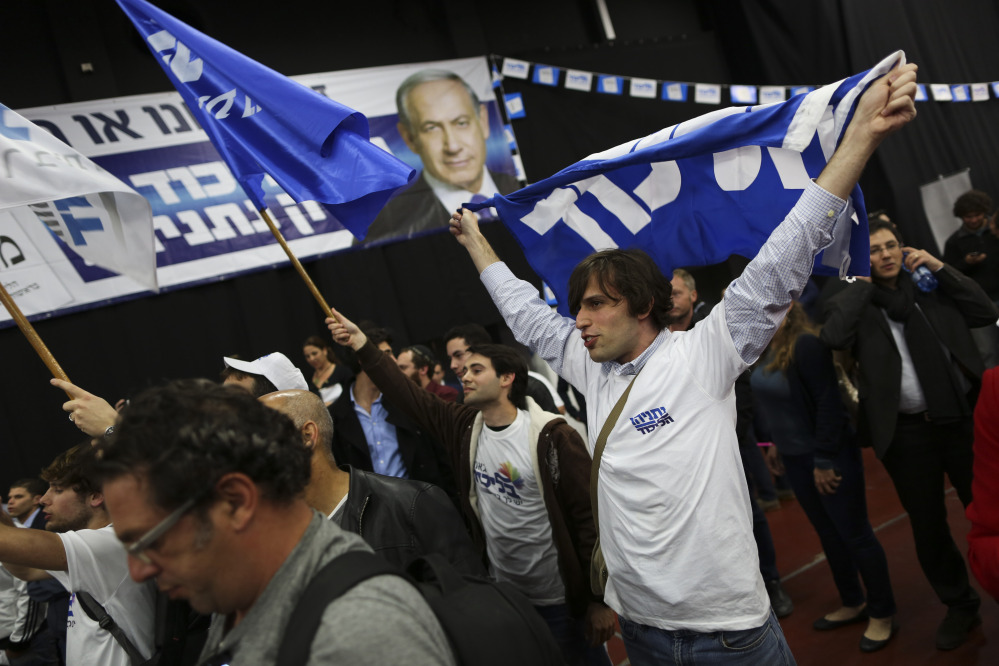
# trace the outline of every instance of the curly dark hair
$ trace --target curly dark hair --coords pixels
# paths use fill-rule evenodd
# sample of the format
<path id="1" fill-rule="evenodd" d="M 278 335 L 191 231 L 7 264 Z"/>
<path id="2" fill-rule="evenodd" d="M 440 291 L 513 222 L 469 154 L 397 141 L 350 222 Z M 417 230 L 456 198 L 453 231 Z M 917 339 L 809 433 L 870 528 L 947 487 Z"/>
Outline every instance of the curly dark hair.
<path id="1" fill-rule="evenodd" d="M 660 331 L 667 327 L 669 322 L 669 313 L 672 309 L 672 286 L 650 256 L 642 250 L 633 248 L 628 250 L 610 249 L 591 254 L 575 267 L 569 279 L 569 309 L 574 316 L 579 312 L 583 298 L 591 277 L 596 277 L 598 286 L 605 295 L 611 298 L 611 291 L 617 292 L 628 304 L 630 314 L 636 317 L 647 312 L 655 328 Z"/>
<path id="2" fill-rule="evenodd" d="M 966 216 L 975 215 L 980 213 L 987 214 L 991 211 L 993 204 L 991 197 L 987 193 L 973 189 L 961 195 L 955 202 L 953 208 L 953 213 L 955 217 L 962 218 Z"/>
<path id="3" fill-rule="evenodd" d="M 95 477 L 93 466 L 94 462 L 94 452 L 89 439 L 59 454 L 41 473 L 41 478 L 49 484 L 71 489 L 80 496 L 86 495 L 100 491 L 100 484 Z"/>
<path id="4" fill-rule="evenodd" d="M 244 473 L 260 488 L 264 497 L 277 504 L 286 504 L 302 494 L 310 476 L 310 451 L 301 445 L 301 435 L 287 416 L 260 403 L 245 391 L 217 385 L 207 380 L 177 380 L 164 386 L 146 390 L 130 402 L 110 440 L 101 444 L 96 469 L 102 483 L 129 474 L 140 474 L 147 480 L 155 503 L 166 511 L 177 508 L 189 498 L 202 495 L 201 508 L 210 505 L 216 498 L 214 488 L 223 475 L 234 472 Z"/>

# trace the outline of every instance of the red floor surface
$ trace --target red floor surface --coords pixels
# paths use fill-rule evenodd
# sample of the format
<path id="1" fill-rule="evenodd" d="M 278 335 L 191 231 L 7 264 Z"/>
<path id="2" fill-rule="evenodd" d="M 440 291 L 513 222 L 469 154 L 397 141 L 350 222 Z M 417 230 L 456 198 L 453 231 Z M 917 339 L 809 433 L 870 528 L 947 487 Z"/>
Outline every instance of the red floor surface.
<path id="1" fill-rule="evenodd" d="M 934 648 L 934 634 L 946 611 L 923 576 L 916 559 L 908 517 L 901 508 L 890 480 L 870 449 L 864 451 L 869 511 L 871 521 L 887 554 L 898 611 L 899 631 L 888 646 L 877 653 L 863 655 L 857 647 L 865 625 L 853 625 L 829 632 L 815 632 L 810 625 L 814 620 L 839 606 L 839 601 L 816 535 L 796 501 L 784 501 L 781 509 L 767 514 L 775 542 L 785 588 L 795 603 L 795 612 L 780 622 L 798 664 L 804 666 L 849 666 L 854 664 L 906 666 L 928 664 L 999 665 L 999 605 L 974 582 L 982 598 L 982 626 L 973 631 L 968 642 L 956 650 L 945 653 Z M 952 530 L 959 547 L 966 553 L 969 525 L 960 502 L 952 490 L 946 496 Z M 607 643 L 612 663 L 619 666 L 629 663 L 619 635 Z"/>

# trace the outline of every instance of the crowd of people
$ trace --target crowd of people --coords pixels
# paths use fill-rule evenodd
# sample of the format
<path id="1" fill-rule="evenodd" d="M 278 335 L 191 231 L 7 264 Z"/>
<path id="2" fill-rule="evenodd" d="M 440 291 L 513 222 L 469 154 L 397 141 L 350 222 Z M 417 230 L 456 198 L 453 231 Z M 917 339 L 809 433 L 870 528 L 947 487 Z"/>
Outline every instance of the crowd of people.
<path id="1" fill-rule="evenodd" d="M 866 622 L 859 648 L 867 653 L 887 646 L 898 626 L 887 557 L 868 519 L 861 446 L 872 446 L 908 512 L 920 566 L 946 610 L 934 641 L 941 651 L 959 647 L 980 622 L 979 599 L 946 519 L 943 478 L 949 479 L 975 524 L 969 560 L 986 589 L 997 595 L 997 474 L 972 476 L 972 463 L 997 466 L 994 365 L 999 251 L 991 200 L 976 191 L 959 198 L 954 212 L 965 224 L 948 242 L 944 260 L 904 244 L 897 226 L 871 220 L 871 278 L 829 282 L 816 301 L 803 302 L 815 254 L 826 245 L 864 166 L 882 140 L 914 118 L 915 67 L 906 64 L 868 88 L 828 165 L 714 307 L 699 298 L 693 276 L 678 269 L 669 281 L 642 250 L 604 250 L 582 260 L 569 279 L 570 319 L 559 315 L 499 260 L 468 211 L 452 215 L 449 231 L 467 251 L 513 335 L 575 390 L 559 392 L 512 347 L 497 344 L 477 323 L 455 327 L 440 340 L 461 391 L 443 384 L 444 367 L 426 345 L 393 348 L 390 332 L 332 310 L 327 334 L 307 338 L 301 348 L 309 379 L 280 351 L 252 360 L 224 357 L 221 381 L 177 380 L 115 404 L 60 379 L 51 382 L 71 396 L 63 408 L 88 439 L 59 456 L 41 476 L 14 482 L 0 519 L 0 632 L 9 664 L 140 664 L 156 655 L 163 664 L 467 663 L 441 602 L 401 574 L 416 560 L 433 557 L 461 579 L 488 580 L 532 607 L 565 664 L 610 664 L 604 643 L 619 629 L 631 663 L 794 664 L 778 619 L 794 611 L 778 572 L 764 505 L 751 497 L 749 475 L 760 477 L 760 441 L 819 536 L 840 600 L 813 627 L 821 631 Z M 371 573 L 329 593 L 338 568 L 373 566 Z M 926 292 L 907 276 L 928 268 L 937 285 Z M 289 641 L 292 626 L 307 639 Z"/>

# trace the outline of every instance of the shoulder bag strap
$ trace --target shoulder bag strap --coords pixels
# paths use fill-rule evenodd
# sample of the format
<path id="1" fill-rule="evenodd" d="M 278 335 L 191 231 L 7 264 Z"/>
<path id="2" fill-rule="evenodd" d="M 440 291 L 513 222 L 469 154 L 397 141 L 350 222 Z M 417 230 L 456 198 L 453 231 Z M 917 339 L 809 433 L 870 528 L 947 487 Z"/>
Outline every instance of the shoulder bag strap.
<path id="1" fill-rule="evenodd" d="M 590 487 L 591 510 L 596 533 L 599 537 L 598 506 L 597 499 L 598 475 L 601 457 L 610 433 L 618 420 L 638 374 L 637 373 L 618 400 L 605 421 L 596 441 L 593 453 L 591 470 Z"/>
<path id="2" fill-rule="evenodd" d="M 90 594 L 84 591 L 77 591 L 74 596 L 80 603 L 81 607 L 89 618 L 98 623 L 101 628 L 108 631 L 112 636 L 126 652 L 131 663 L 136 666 L 143 664 L 146 660 L 127 636 L 121 628 L 107 612 L 103 606 Z"/>
<path id="3" fill-rule="evenodd" d="M 325 609 L 330 603 L 363 581 L 379 575 L 388 574 L 403 576 L 399 570 L 372 552 L 359 550 L 345 553 L 326 564 L 310 581 L 302 593 L 290 617 L 279 648 L 277 662 L 283 666 L 303 666 L 308 662 L 314 637 L 321 623 Z"/>

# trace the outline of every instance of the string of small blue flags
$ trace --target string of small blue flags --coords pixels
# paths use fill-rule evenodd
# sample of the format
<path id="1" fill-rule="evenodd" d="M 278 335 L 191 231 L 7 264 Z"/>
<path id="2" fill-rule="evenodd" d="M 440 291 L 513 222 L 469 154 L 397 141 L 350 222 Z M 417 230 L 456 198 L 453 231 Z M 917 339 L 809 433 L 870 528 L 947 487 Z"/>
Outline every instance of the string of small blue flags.
<path id="1" fill-rule="evenodd" d="M 701 104 L 720 105 L 723 101 L 733 105 L 755 105 L 786 101 L 790 97 L 815 90 L 815 86 L 745 85 L 661 80 L 600 73 L 560 67 L 501 56 L 492 56 L 493 86 L 498 88 L 505 77 L 527 81 L 540 86 L 557 87 L 584 92 L 660 100 L 670 102 L 692 102 Z M 919 83 L 915 101 L 920 102 L 981 102 L 999 98 L 999 81 L 971 83 Z M 523 100 L 518 92 L 503 95 L 508 118 L 512 120 L 526 116 Z M 727 90 L 729 100 L 722 100 Z"/>

